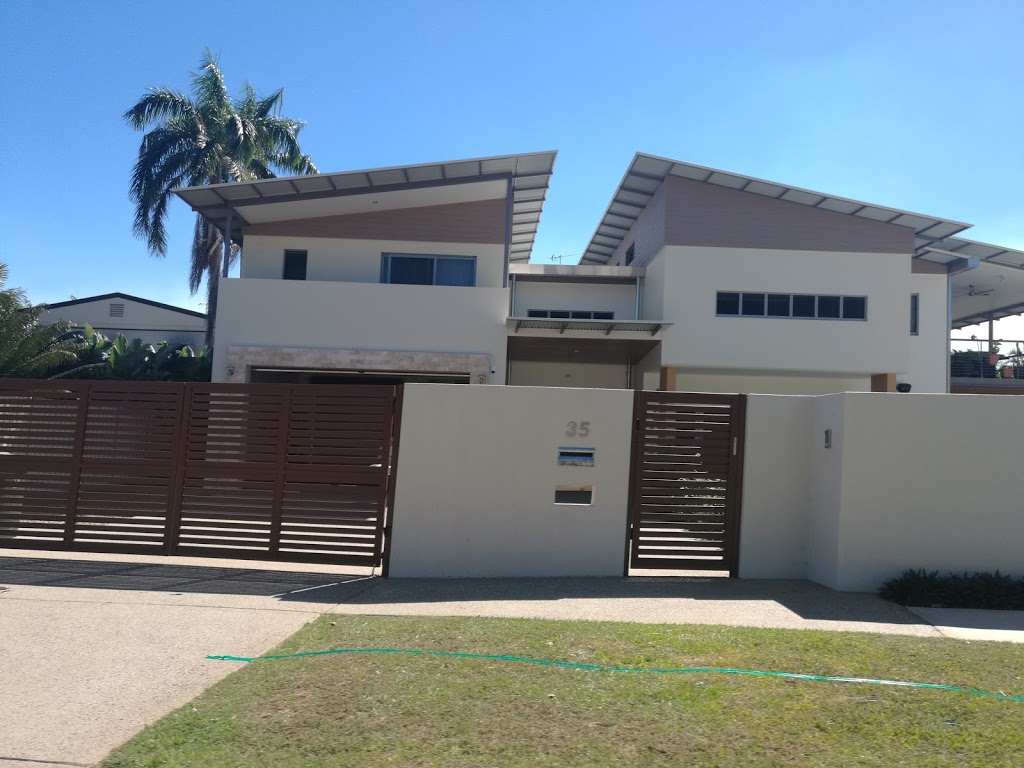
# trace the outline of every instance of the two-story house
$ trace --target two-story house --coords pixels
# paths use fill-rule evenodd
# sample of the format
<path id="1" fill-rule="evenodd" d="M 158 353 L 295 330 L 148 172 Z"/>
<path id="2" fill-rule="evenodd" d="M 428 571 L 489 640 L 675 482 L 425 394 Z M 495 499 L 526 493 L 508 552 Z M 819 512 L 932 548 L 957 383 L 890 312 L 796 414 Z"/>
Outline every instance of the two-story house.
<path id="1" fill-rule="evenodd" d="M 190 188 L 177 193 L 242 247 L 240 276 L 220 283 L 214 366 L 215 381 L 312 382 L 392 379 L 496 384 L 812 394 L 848 390 L 893 390 L 902 382 L 918 392 L 948 392 L 949 329 L 1018 311 L 1024 301 L 1024 254 L 957 238 L 967 224 L 892 209 L 642 154 L 635 156 L 577 266 L 528 264 L 557 153 L 538 153 Z M 965 286 L 997 282 L 999 291 L 967 291 Z"/>

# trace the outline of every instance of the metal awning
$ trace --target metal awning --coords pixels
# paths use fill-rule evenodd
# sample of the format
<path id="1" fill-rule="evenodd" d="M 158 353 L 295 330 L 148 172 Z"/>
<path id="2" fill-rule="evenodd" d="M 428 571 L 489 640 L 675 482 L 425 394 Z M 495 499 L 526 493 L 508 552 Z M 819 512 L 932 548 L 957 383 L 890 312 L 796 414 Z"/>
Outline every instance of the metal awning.
<path id="1" fill-rule="evenodd" d="M 668 175 L 673 175 L 692 180 L 849 215 L 913 228 L 919 247 L 947 238 L 970 227 L 969 224 L 938 218 L 835 196 L 652 155 L 637 153 L 622 180 L 580 260 L 581 264 L 606 264 Z"/>
<path id="2" fill-rule="evenodd" d="M 915 258 L 947 265 L 956 263 L 963 259 L 976 258 L 983 262 L 1020 269 L 1024 269 L 1024 251 L 1017 250 L 957 237 L 948 237 L 941 240 L 918 244 Z"/>
<path id="3" fill-rule="evenodd" d="M 507 179 L 511 181 L 512 208 L 510 261 L 524 262 L 529 260 L 544 204 L 557 152 L 542 152 L 301 176 L 287 177 L 174 189 L 174 193 L 221 230 L 225 230 L 228 211 L 233 211 L 235 235 L 249 223 L 247 211 L 276 205 L 283 218 L 296 217 L 297 202 L 308 206 L 308 202 L 378 195 L 392 192 L 406 193 L 415 190 L 492 182 L 503 182 L 490 188 L 479 187 L 482 198 L 504 196 Z M 323 203 L 317 203 L 318 210 L 326 210 Z M 260 220 L 267 221 L 266 215 L 259 215 Z M 318 211 L 318 215 L 331 215 Z"/>
<path id="4" fill-rule="evenodd" d="M 951 325 L 955 329 L 1012 316 L 1024 314 L 1024 267 L 1018 265 L 1024 260 L 1024 252 L 999 249 L 1002 255 L 983 260 L 976 267 L 958 272 L 950 276 L 951 302 Z"/>
<path id="5" fill-rule="evenodd" d="M 609 335 L 615 332 L 644 333 L 655 337 L 663 328 L 672 324 L 662 321 L 620 320 L 547 319 L 549 318 L 509 317 L 506 321 L 506 325 L 513 333 L 517 333 L 521 330 L 550 330 L 557 331 L 561 334 L 568 330 L 577 331 L 597 331 Z"/>

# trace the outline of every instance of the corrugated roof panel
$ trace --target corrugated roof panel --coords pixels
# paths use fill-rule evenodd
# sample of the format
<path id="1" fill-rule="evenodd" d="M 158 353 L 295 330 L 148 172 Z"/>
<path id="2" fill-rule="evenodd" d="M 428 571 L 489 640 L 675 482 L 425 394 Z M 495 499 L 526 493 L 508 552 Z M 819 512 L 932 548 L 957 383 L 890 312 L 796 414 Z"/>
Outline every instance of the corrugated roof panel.
<path id="1" fill-rule="evenodd" d="M 745 191 L 763 195 L 768 197 L 777 198 L 784 194 L 787 188 L 781 185 L 756 180 L 752 180 L 746 186 Z"/>
<path id="2" fill-rule="evenodd" d="M 446 178 L 452 179 L 480 175 L 480 169 L 481 163 L 478 161 L 468 161 L 464 162 L 444 163 L 444 169 Z"/>
<path id="3" fill-rule="evenodd" d="M 327 175 L 314 174 L 299 176 L 289 177 L 295 186 L 301 193 L 326 191 L 334 189 Z"/>
<path id="4" fill-rule="evenodd" d="M 407 168 L 406 171 L 409 177 L 410 181 L 418 183 L 423 182 L 439 181 L 444 178 L 440 164 L 434 164 L 425 166 L 415 166 Z"/>
<path id="5" fill-rule="evenodd" d="M 732 174 L 716 171 L 707 178 L 708 181 L 715 184 L 735 189 L 741 188 L 748 183 L 747 179 Z"/>

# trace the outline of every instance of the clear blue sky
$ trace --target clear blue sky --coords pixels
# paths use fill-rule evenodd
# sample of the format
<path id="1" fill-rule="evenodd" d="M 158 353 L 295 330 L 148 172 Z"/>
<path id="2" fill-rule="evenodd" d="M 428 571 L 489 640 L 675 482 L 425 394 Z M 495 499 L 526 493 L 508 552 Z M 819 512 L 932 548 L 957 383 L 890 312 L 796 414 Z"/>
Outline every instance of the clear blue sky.
<path id="1" fill-rule="evenodd" d="M 151 86 L 163 84 L 184 89 L 205 45 L 217 52 L 232 92 L 247 78 L 262 92 L 285 87 L 284 114 L 307 121 L 301 144 L 323 170 L 332 171 L 551 149 L 560 153 L 533 260 L 581 253 L 633 153 L 638 150 L 975 224 L 968 237 L 1024 248 L 1024 4 L 1017 0 L 949 1 L 619 1 L 340 2 L 186 1 L 173 3 L 4 0 L 0 5 L 0 258 L 9 264 L 12 281 L 39 303 L 118 290 L 196 308 L 201 296 L 189 298 L 186 281 L 193 215 L 183 203 L 173 205 L 168 258 L 153 260 L 133 234 L 127 180 L 141 136 L 124 125 L 120 115 Z"/>

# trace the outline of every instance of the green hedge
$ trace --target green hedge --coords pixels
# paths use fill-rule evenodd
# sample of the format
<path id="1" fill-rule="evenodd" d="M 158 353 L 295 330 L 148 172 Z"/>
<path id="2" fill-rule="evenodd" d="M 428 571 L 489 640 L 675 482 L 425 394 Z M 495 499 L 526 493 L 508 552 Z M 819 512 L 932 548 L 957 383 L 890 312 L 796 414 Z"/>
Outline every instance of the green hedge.
<path id="1" fill-rule="evenodd" d="M 884 583 L 879 591 L 880 597 L 898 604 L 925 607 L 992 609 L 1001 610 L 1024 610 L 1024 579 L 1010 576 L 999 572 L 953 573 L 942 575 L 937 571 L 914 570 L 907 570 L 900 576 Z"/>

